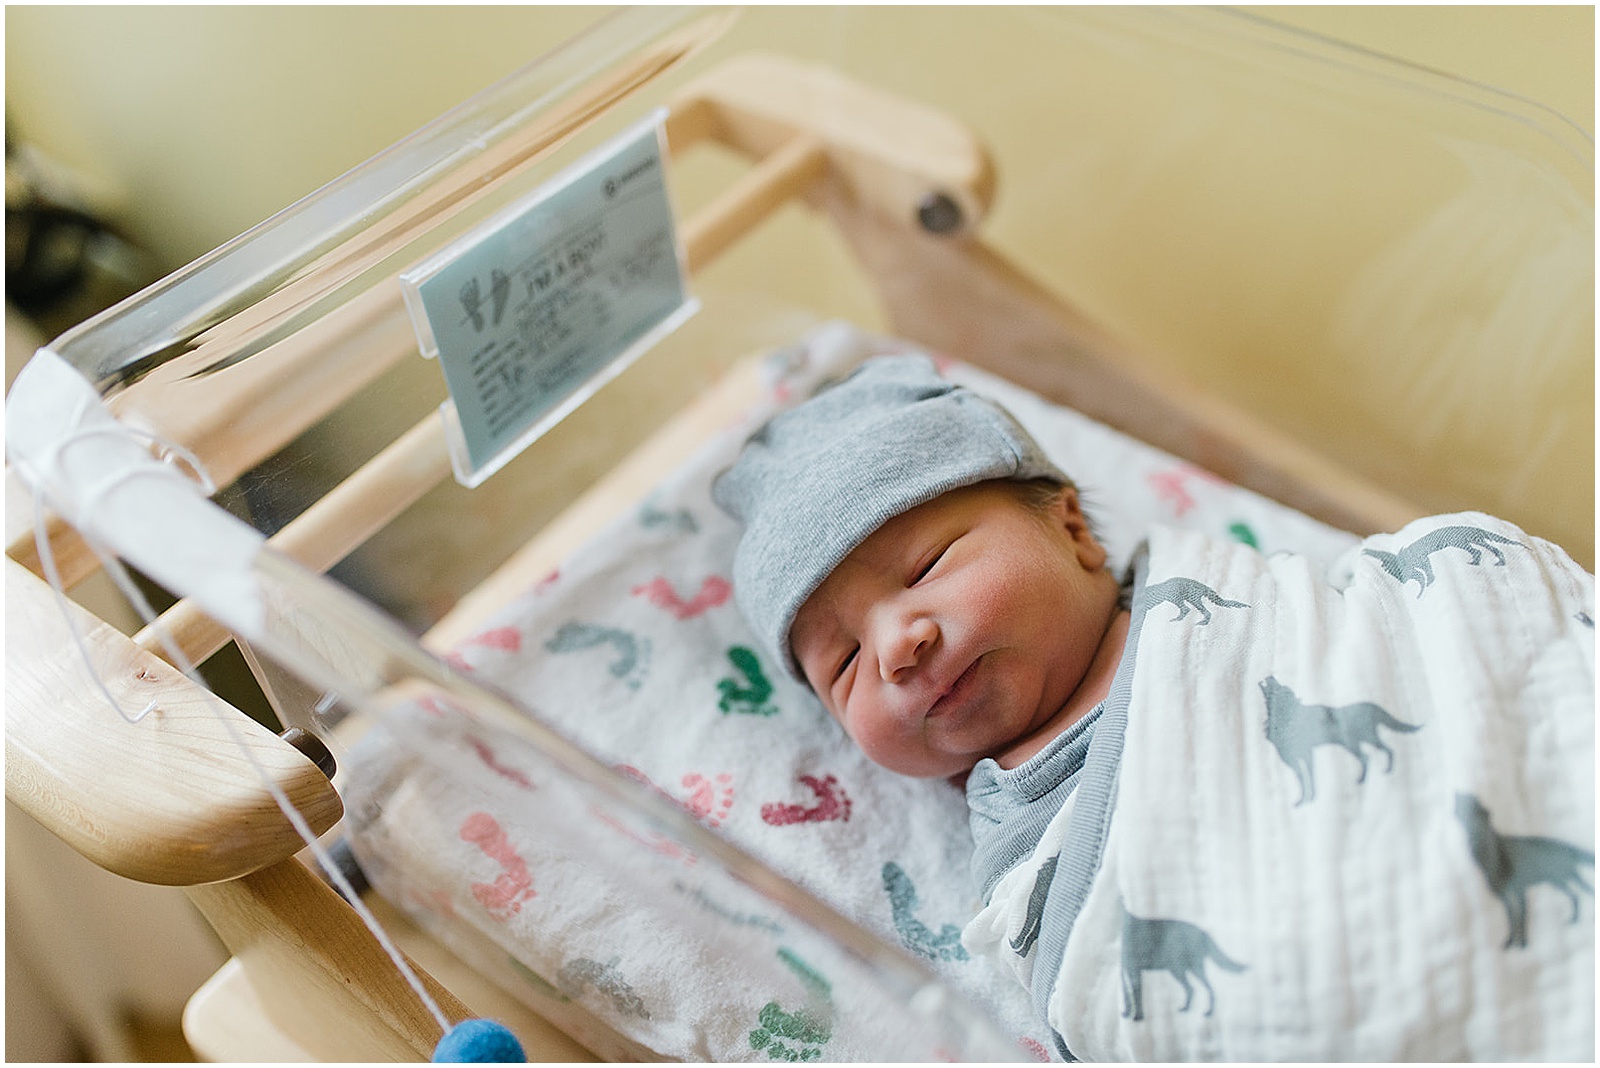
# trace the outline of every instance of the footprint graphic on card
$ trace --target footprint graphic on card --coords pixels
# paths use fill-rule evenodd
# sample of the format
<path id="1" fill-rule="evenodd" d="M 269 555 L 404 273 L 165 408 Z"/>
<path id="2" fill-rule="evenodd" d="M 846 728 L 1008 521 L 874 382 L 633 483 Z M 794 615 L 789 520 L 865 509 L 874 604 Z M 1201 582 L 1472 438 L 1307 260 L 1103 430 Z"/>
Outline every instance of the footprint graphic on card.
<path id="1" fill-rule="evenodd" d="M 480 811 L 472 814 L 464 821 L 459 832 L 461 839 L 474 845 L 501 867 L 501 873 L 494 881 L 472 883 L 471 890 L 474 897 L 495 919 L 504 921 L 519 912 L 524 902 L 536 896 L 530 872 L 524 859 L 517 853 L 501 825 L 490 814 Z"/>
<path id="2" fill-rule="evenodd" d="M 703 581 L 699 589 L 691 599 L 684 600 L 666 577 L 657 575 L 649 583 L 633 588 L 632 593 L 636 596 L 643 596 L 656 606 L 667 611 L 680 621 L 691 619 L 728 602 L 732 591 L 731 583 L 719 576 L 710 576 Z"/>
<path id="3" fill-rule="evenodd" d="M 599 648 L 610 648 L 615 654 L 608 668 L 609 673 L 632 689 L 639 689 L 648 670 L 650 647 L 649 640 L 620 629 L 591 624 L 570 622 L 563 625 L 544 645 L 548 651 L 558 653 L 579 653 Z"/>
<path id="4" fill-rule="evenodd" d="M 625 764 L 614 767 L 616 771 L 649 787 L 661 796 L 683 808 L 698 820 L 713 828 L 719 827 L 731 809 L 735 794 L 731 773 L 721 772 L 710 778 L 698 772 L 691 772 L 682 777 L 681 784 L 689 792 L 685 798 L 676 797 L 660 787 L 639 769 Z"/>

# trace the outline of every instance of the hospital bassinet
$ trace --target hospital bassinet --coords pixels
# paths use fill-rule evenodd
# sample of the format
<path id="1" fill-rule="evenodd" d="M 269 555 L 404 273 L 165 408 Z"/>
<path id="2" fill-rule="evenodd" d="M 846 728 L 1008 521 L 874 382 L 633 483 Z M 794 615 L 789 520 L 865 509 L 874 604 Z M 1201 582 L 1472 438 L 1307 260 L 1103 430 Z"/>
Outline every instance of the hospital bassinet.
<path id="1" fill-rule="evenodd" d="M 780 398 L 885 342 L 809 328 L 838 315 L 989 372 L 1181 457 L 1160 471 L 1116 460 L 1180 512 L 1225 478 L 1344 531 L 1388 530 L 1423 512 L 1470 506 L 1504 514 L 1593 566 L 1592 145 L 1559 119 L 1517 100 L 1234 15 L 1195 11 L 935 9 L 864 14 L 645 10 L 617 16 L 184 271 L 47 346 L 8 406 L 12 458 L 54 510 L 38 517 L 50 551 L 36 552 L 29 492 L 8 473 L 7 795 L 88 856 L 132 879 L 185 886 L 236 954 L 214 1003 L 259 1008 L 258 1032 L 293 1038 L 284 1048 L 331 1060 L 426 1055 L 439 1029 L 347 906 L 297 858 L 303 843 L 261 781 L 260 766 L 318 834 L 376 827 L 369 844 L 404 829 L 405 759 L 350 811 L 313 761 L 319 736 L 345 764 L 372 723 L 414 739 L 429 775 L 452 769 L 543 793 L 539 829 L 612 905 L 602 920 L 687 954 L 663 985 L 706 986 L 685 1004 L 713 1007 L 756 989 L 760 1020 L 723 1021 L 752 1057 L 958 1058 L 1029 1053 L 936 972 L 938 929 L 920 942 L 839 913 L 811 872 L 775 869 L 717 832 L 729 797 L 714 773 L 664 789 L 635 766 L 660 739 L 632 735 L 576 745 L 573 713 L 503 689 L 478 654 L 553 658 L 552 648 L 495 648 L 493 620 L 621 515 L 677 522 L 657 486 Z M 700 309 L 477 489 L 450 483 L 452 441 L 438 372 L 422 358 L 399 277 L 568 180 L 569 168 L 662 109 L 682 256 Z M 602 953 L 571 974 L 535 974 L 436 899 L 393 901 L 471 959 L 476 978 L 381 901 L 373 906 L 476 1012 L 510 1018 L 537 1049 L 544 1017 L 608 1058 L 659 1054 L 627 1020 L 650 1016 Z M 73 586 L 96 568 L 93 539 L 183 599 L 131 639 L 77 610 L 73 618 L 111 696 L 139 722 L 121 721 L 89 677 L 43 575 Z M 300 751 L 203 694 L 165 661 L 202 660 L 236 638 Z M 491 908 L 560 900 L 498 822 L 456 823 L 489 868 L 460 875 Z M 1016 51 L 1015 80 L 981 84 L 945 54 L 976 19 Z M 873 862 L 898 917 L 921 922 L 915 878 Z M 775 813 L 842 798 L 817 777 Z M 747 353 L 774 350 L 782 371 L 764 393 Z M 450 738 L 416 727 L 442 708 L 466 715 Z M 758 948 L 727 933 L 740 924 L 784 931 Z M 689 1017 L 677 1057 L 711 1050 Z M 759 669 L 732 676 L 724 697 L 757 689 Z M 452 1020 L 470 1009 L 424 977 Z M 657 589 L 669 611 L 697 591 Z M 822 35 L 794 32 L 804 18 L 827 19 Z"/>

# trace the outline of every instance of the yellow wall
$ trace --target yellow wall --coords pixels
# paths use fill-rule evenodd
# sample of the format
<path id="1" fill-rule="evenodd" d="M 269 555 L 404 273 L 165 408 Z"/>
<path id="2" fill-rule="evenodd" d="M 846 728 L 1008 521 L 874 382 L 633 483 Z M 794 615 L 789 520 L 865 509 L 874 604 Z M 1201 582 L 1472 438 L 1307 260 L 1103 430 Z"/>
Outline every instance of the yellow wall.
<path id="1" fill-rule="evenodd" d="M 602 17 L 609 8 L 553 6 L 430 7 L 76 6 L 7 6 L 5 15 L 6 111 L 17 134 L 81 173 L 171 270 L 268 216 Z M 1593 8 L 1585 6 L 1255 7 L 1244 10 L 1516 93 L 1564 114 L 1590 133 L 1594 130 Z M 845 28 L 824 9 L 796 12 L 784 25 L 785 42 L 820 52 L 847 45 Z M 987 62 L 999 77 L 1006 68 L 1005 49 L 984 41 L 981 11 L 970 34 L 947 45 L 955 54 L 931 62 Z M 882 25 L 901 16 L 888 10 L 866 17 Z"/>

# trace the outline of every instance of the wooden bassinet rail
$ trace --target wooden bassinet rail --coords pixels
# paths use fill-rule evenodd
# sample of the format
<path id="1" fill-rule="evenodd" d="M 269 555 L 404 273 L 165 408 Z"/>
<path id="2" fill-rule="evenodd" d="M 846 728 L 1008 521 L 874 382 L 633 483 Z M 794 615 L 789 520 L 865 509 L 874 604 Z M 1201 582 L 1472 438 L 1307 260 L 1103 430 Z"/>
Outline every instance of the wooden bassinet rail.
<path id="1" fill-rule="evenodd" d="M 681 229 L 689 267 L 697 271 L 786 203 L 799 199 L 832 217 L 873 280 L 898 333 L 991 370 L 1309 514 L 1360 533 L 1396 527 L 1421 511 L 1258 422 L 1163 374 L 1010 264 L 975 232 L 993 196 L 994 172 L 978 140 L 944 115 L 777 56 L 747 56 L 714 70 L 677 96 L 666 129 L 674 158 L 701 142 L 716 142 L 753 160 L 750 171 Z M 104 720 L 103 700 L 84 683 L 33 546 L 31 523 L 13 523 L 7 534 L 7 796 L 99 865 L 138 880 L 183 885 L 233 950 L 265 1012 L 280 1027 L 301 1029 L 308 1053 L 331 1059 L 426 1056 L 439 1036 L 349 908 L 293 857 L 302 844 L 186 679 L 165 663 L 154 629 L 130 639 L 79 611 L 103 675 L 133 705 L 155 700 L 163 712 L 131 729 L 90 730 L 82 724 Z M 396 283 L 371 289 L 229 370 L 237 385 L 203 412 L 191 412 L 182 368 L 155 372 L 138 388 L 159 393 L 180 439 L 225 483 L 276 451 L 415 348 Z M 738 405 L 751 383 L 736 377 L 702 399 L 459 604 L 423 641 L 441 651 L 635 496 Z M 435 413 L 423 419 L 270 540 L 274 548 L 317 570 L 329 569 L 449 473 L 442 422 Z M 467 202 L 469 190 L 519 171 L 645 78 L 637 71 L 529 129 L 515 154 L 459 175 L 459 188 L 411 221 L 431 224 Z M 253 746 L 320 833 L 342 814 L 338 796 L 309 760 L 238 713 Z M 274 299 L 212 329 L 196 351 L 232 345 L 331 292 L 307 275 Z M 189 658 L 200 661 L 224 644 L 229 635 L 186 600 L 159 621 Z M 50 544 L 70 586 L 92 572 L 95 562 L 70 530 L 53 521 Z M 327 255 L 336 274 L 380 259 L 401 237 L 370 233 Z M 261 403 L 263 387 L 292 379 L 303 387 Z M 467 1010 L 429 979 L 453 1016 Z"/>

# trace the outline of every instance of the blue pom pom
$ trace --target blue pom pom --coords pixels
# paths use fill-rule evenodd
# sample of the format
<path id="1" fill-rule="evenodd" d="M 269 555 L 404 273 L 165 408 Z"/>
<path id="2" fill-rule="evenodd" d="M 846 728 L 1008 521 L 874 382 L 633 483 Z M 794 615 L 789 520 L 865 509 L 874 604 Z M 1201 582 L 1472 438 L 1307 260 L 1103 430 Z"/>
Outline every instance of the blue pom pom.
<path id="1" fill-rule="evenodd" d="M 519 1042 L 509 1029 L 493 1021 L 482 1019 L 466 1019 L 452 1027 L 439 1042 L 431 1058 L 433 1063 L 525 1063 L 527 1058 Z"/>

